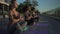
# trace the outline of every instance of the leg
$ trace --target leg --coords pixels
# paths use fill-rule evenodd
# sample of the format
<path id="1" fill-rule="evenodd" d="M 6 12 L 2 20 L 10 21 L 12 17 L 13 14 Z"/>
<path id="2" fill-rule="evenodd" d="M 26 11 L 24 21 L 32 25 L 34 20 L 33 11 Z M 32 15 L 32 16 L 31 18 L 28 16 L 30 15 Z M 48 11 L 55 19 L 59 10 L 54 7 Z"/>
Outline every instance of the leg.
<path id="1" fill-rule="evenodd" d="M 16 25 L 14 24 L 12 25 L 10 25 L 9 29 L 8 29 L 10 34 L 14 34 L 14 33 L 16 30 Z"/>

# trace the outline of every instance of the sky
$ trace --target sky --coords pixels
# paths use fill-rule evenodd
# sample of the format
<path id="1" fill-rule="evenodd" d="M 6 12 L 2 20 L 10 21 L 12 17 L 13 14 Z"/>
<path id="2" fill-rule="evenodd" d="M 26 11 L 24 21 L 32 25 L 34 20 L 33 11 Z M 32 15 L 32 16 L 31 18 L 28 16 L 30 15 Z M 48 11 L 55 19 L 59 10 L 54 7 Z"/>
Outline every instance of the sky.
<path id="1" fill-rule="evenodd" d="M 38 7 L 37 5 L 37 9 L 42 13 L 42 12 L 46 12 L 46 11 L 54 9 L 58 7 L 60 7 L 60 0 L 37 0 L 39 5 Z M 17 0 L 18 4 L 21 3 L 22 3 L 26 0 Z"/>

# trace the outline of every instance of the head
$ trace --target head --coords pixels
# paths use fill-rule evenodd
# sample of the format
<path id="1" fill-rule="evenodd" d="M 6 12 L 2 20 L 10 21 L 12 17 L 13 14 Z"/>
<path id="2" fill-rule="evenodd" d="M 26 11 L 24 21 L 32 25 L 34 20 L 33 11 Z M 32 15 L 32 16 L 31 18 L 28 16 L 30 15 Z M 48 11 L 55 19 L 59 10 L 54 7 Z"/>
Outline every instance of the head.
<path id="1" fill-rule="evenodd" d="M 11 0 L 10 7 L 9 5 L 10 9 L 17 8 L 18 6 L 18 2 L 17 4 L 16 0 Z"/>
<path id="2" fill-rule="evenodd" d="M 27 10 L 31 10 L 31 6 L 26 6 L 25 8 L 26 12 Z"/>
<path id="3" fill-rule="evenodd" d="M 18 8 L 18 3 L 16 1 L 15 4 L 14 8 Z"/>
<path id="4" fill-rule="evenodd" d="M 31 10 L 33 11 L 37 11 L 36 10 L 33 6 Z"/>
<path id="5" fill-rule="evenodd" d="M 28 6 L 28 10 L 31 10 L 31 6 Z"/>

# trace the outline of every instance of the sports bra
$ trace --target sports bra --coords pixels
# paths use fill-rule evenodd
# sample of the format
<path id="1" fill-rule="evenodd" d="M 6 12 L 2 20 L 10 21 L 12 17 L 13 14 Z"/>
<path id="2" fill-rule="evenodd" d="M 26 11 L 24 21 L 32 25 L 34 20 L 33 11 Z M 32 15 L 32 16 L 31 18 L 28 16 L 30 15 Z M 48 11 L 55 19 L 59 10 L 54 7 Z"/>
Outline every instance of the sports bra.
<path id="1" fill-rule="evenodd" d="M 19 19 L 20 17 L 20 15 L 19 12 L 17 17 L 15 14 L 14 12 L 13 18 L 15 19 Z"/>

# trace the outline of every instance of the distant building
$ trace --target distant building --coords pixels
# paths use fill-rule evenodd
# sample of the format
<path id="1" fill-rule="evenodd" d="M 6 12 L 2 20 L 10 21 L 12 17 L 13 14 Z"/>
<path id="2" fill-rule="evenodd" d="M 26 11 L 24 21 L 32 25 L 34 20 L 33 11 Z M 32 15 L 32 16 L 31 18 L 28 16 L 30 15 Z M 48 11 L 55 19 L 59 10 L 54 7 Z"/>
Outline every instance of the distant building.
<path id="1" fill-rule="evenodd" d="M 58 16 L 60 13 L 60 7 L 53 9 L 43 13 L 43 14 L 47 15 L 51 15 Z"/>

